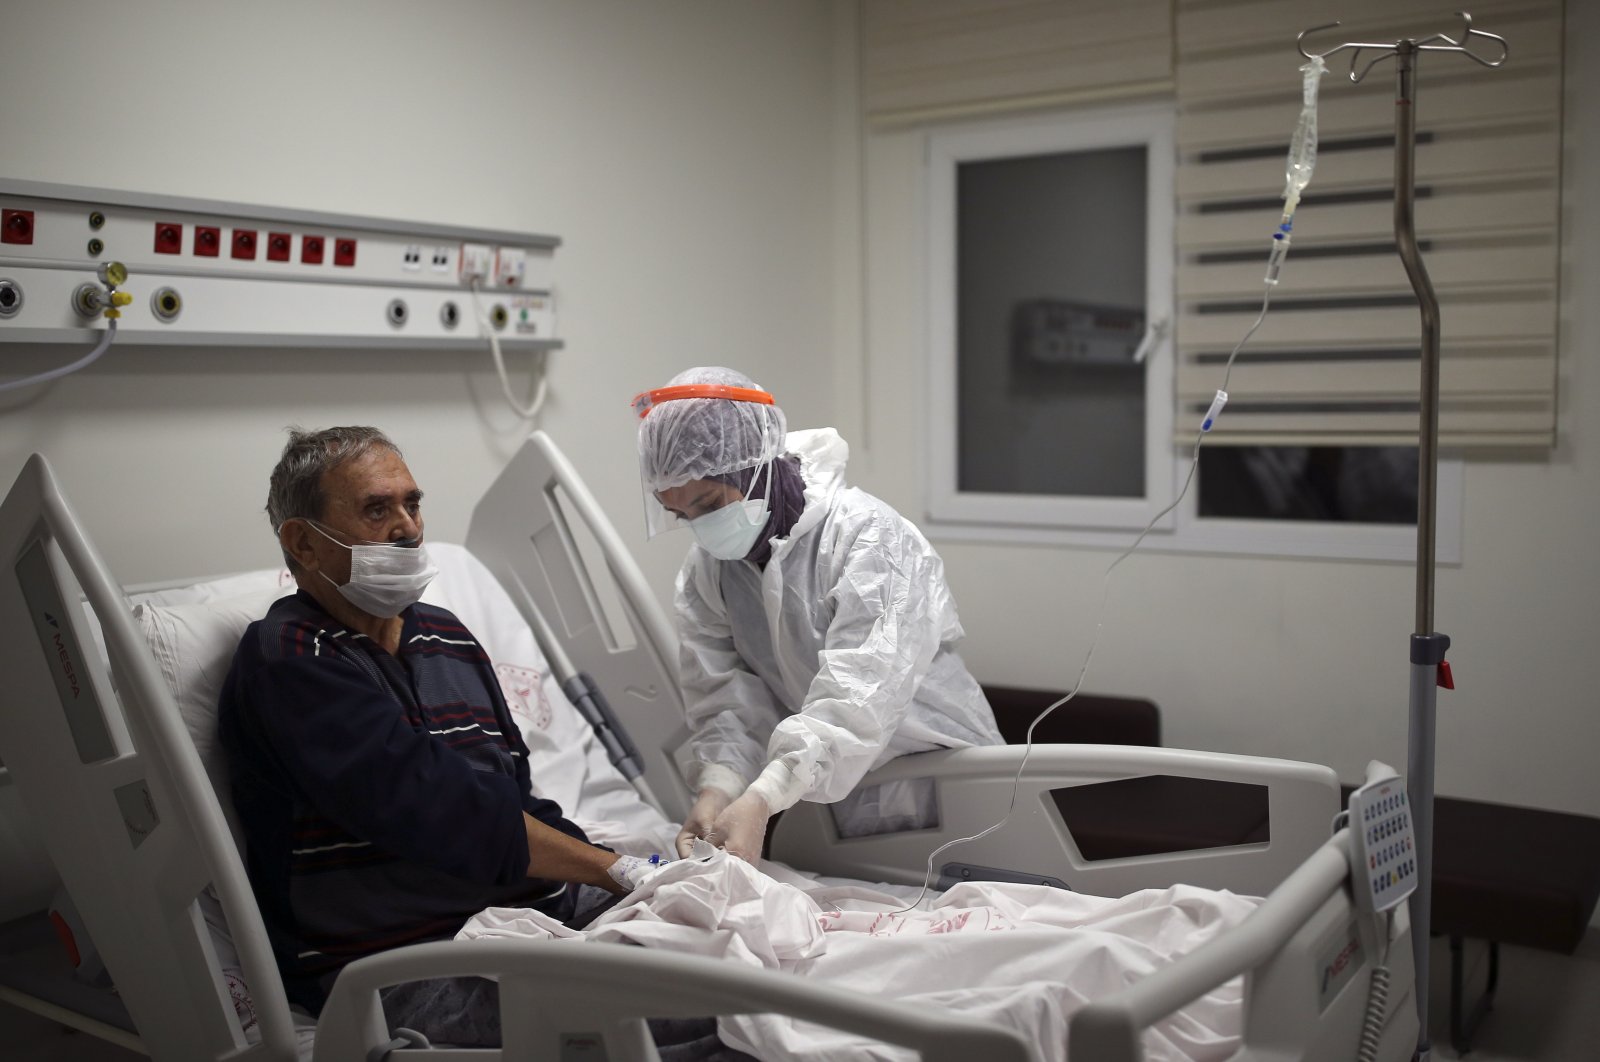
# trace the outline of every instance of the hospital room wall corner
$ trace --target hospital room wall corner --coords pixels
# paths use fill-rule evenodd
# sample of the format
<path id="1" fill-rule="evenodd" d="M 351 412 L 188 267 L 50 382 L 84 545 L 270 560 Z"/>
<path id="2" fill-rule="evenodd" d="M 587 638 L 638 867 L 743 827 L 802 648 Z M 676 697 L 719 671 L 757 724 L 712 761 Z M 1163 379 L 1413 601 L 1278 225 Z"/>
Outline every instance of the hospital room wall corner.
<path id="1" fill-rule="evenodd" d="M 1595 4 L 1566 4 L 1558 434 L 1554 450 L 1533 458 L 1471 457 L 1465 462 L 1461 562 L 1438 571 L 1436 623 L 1452 637 L 1456 690 L 1440 692 L 1437 763 L 1439 793 L 1600 816 L 1600 785 L 1593 771 L 1592 750 L 1600 745 L 1600 718 L 1583 664 L 1600 629 L 1600 567 L 1594 555 L 1600 500 L 1600 378 L 1591 355 L 1600 341 L 1600 304 L 1590 296 L 1600 272 L 1600 210 L 1587 190 L 1600 180 L 1600 75 L 1580 50 L 1600 29 Z M 1162 707 L 1164 738 L 1169 745 L 1303 759 L 1333 765 L 1347 782 L 1358 781 L 1368 757 L 1406 762 L 1405 640 L 1414 619 L 1412 569 L 1399 563 L 1148 552 L 1136 556 L 1114 576 L 1103 635 L 1086 689 L 1150 698 Z M 967 633 L 962 654 L 982 682 L 1070 689 L 1092 634 L 1102 572 L 1114 553 L 1099 549 L 944 539 L 933 526 Z M 868 353 L 856 368 L 874 395 L 926 394 L 926 127 L 869 126 L 862 161 Z M 858 482 L 919 520 L 927 516 L 925 403 L 879 400 L 869 406 L 870 459 L 858 465 Z M 1292 38 L 1282 62 L 1286 94 L 1298 86 Z"/>
<path id="2" fill-rule="evenodd" d="M 424 222 L 553 234 L 563 241 L 555 260 L 558 329 L 566 347 L 547 356 L 551 393 L 541 419 L 602 500 L 663 597 L 682 554 L 682 542 L 644 543 L 629 396 L 694 363 L 741 365 L 779 393 L 798 422 L 824 418 L 831 386 L 831 329 L 835 103 L 826 91 L 835 64 L 834 11 L 829 5 L 597 5 L 574 0 L 446 4 L 294 1 L 265 8 L 176 0 L 149 16 L 103 0 L 9 6 L 0 45 L 5 177 Z M 42 387 L 0 395 L 0 479 L 9 484 L 31 451 L 49 456 L 117 576 L 130 584 L 274 564 L 276 552 L 262 513 L 265 479 L 291 424 L 377 423 L 399 441 L 426 492 L 430 535 L 460 541 L 472 506 L 529 430 L 502 399 L 488 351 L 113 348 L 96 366 Z M 64 346 L 0 344 L 0 380 L 64 364 L 75 356 Z M 513 389 L 532 394 L 534 355 L 507 353 Z M 140 298 L 137 264 L 150 248 L 110 248 L 136 268 L 128 289 Z"/>

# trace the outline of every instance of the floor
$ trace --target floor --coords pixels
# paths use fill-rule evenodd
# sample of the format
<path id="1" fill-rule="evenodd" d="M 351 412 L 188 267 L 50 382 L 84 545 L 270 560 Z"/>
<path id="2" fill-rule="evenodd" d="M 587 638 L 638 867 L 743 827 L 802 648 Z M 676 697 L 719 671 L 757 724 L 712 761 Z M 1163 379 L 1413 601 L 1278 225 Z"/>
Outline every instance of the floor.
<path id="1" fill-rule="evenodd" d="M 1495 1008 L 1480 1029 L 1475 1049 L 1466 1057 L 1472 1062 L 1593 1062 L 1600 1057 L 1600 929 L 1592 929 L 1576 955 L 1568 956 L 1512 947 L 1502 949 L 1501 981 Z M 6 1045 L 5 1058 L 17 1062 L 136 1062 L 144 1056 L 63 1028 L 56 1024 L 0 1003 L 0 1044 Z M 1448 946 L 1443 940 L 1436 940 L 1433 956 L 1434 969 L 1431 1022 L 1435 1039 L 1434 1059 L 1450 1061 L 1459 1057 L 1448 1044 Z M 1468 958 L 1482 960 L 1481 954 L 1472 950 Z"/>
<path id="2" fill-rule="evenodd" d="M 1593 1062 L 1600 1059 L 1600 929 L 1591 928 L 1576 954 L 1567 956 L 1517 947 L 1502 947 L 1500 981 L 1494 1009 L 1484 1020 L 1468 1058 L 1473 1062 Z M 1447 943 L 1442 938 L 1433 942 L 1429 1024 L 1435 1038 L 1435 1059 L 1460 1058 L 1448 1044 L 1449 954 Z M 1480 963 L 1475 984 L 1481 987 L 1485 959 L 1482 946 L 1468 943 L 1468 963 Z"/>

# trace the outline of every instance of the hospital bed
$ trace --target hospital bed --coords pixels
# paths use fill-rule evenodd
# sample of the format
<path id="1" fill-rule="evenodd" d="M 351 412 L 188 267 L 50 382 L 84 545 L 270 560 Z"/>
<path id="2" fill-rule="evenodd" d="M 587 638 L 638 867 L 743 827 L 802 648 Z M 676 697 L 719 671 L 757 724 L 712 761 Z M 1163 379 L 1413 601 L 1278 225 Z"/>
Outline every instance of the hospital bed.
<path id="1" fill-rule="evenodd" d="M 953 1013 L 930 1013 L 791 976 L 636 948 L 450 941 L 397 949 L 347 966 L 317 1022 L 291 1012 L 246 878 L 195 677 L 226 666 L 240 629 L 279 592 L 269 572 L 164 591 L 136 602 L 113 580 L 42 456 L 33 456 L 0 508 L 0 675 L 0 760 L 31 827 L 115 982 L 117 997 L 93 1016 L 35 979 L 26 988 L 6 987 L 0 960 L 0 998 L 138 1047 L 158 1059 L 422 1058 L 445 1062 L 488 1054 L 416 1046 L 385 1027 L 377 990 L 410 979 L 471 974 L 499 979 L 506 1058 L 655 1058 L 641 1017 L 781 1013 L 906 1047 L 929 1059 L 1042 1057 L 1014 1031 Z M 1334 773 L 1313 765 L 1219 754 L 1116 746 L 1040 746 L 1029 757 L 1008 828 L 955 850 L 937 870 L 943 883 L 966 878 L 1049 882 L 1089 894 L 1115 896 L 1177 882 L 1267 897 L 1243 923 L 1151 975 L 1079 1009 L 1071 1021 L 1068 1048 L 1077 1060 L 1139 1060 L 1142 1031 L 1218 985 L 1244 976 L 1241 1060 L 1355 1059 L 1371 971 L 1385 953 L 1393 980 L 1374 1058 L 1408 1059 L 1417 1038 L 1408 919 L 1361 916 L 1352 901 L 1346 831 L 1327 834 L 1339 800 Z M 446 599 L 497 660 L 495 639 L 536 638 L 552 675 L 522 690 L 533 712 L 589 722 L 572 744 L 545 759 L 580 777 L 579 812 L 671 826 L 690 803 L 681 772 L 683 716 L 673 675 L 674 636 L 628 553 L 571 466 L 546 436 L 533 436 L 475 508 L 464 550 L 444 550 Z M 897 759 L 866 779 L 932 778 L 940 814 L 934 829 L 839 839 L 828 808 L 802 802 L 782 817 L 772 838 L 771 858 L 820 874 L 901 885 L 920 885 L 928 853 L 946 840 L 978 832 L 1005 813 L 1023 750 L 1000 747 L 931 753 Z M 1216 779 L 1266 788 L 1269 840 L 1212 850 L 1104 860 L 1084 859 L 1049 794 L 1055 789 L 1154 775 Z M 152 623 L 167 621 L 205 661 L 181 675 Z"/>

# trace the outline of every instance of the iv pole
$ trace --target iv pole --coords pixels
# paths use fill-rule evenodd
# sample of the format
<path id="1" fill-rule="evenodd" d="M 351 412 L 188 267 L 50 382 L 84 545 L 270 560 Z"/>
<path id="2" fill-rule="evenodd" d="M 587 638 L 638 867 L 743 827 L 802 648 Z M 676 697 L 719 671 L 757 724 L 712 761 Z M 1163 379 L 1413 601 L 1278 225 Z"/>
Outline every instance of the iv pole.
<path id="1" fill-rule="evenodd" d="M 1440 33 L 1423 39 L 1408 38 L 1389 43 L 1347 42 L 1320 54 L 1324 58 L 1342 50 L 1352 50 L 1349 79 L 1358 84 L 1376 64 L 1392 56 L 1396 61 L 1394 226 L 1397 249 L 1422 311 L 1415 629 L 1409 645 L 1410 675 L 1408 754 L 1408 785 L 1417 854 L 1418 885 L 1410 901 L 1416 1003 L 1420 1024 L 1416 1058 L 1426 1061 L 1432 1052 L 1429 1037 L 1429 965 L 1433 863 L 1433 810 L 1437 687 L 1454 688 L 1445 658 L 1451 639 L 1433 630 L 1440 337 L 1440 307 L 1418 249 L 1415 230 L 1415 99 L 1417 58 L 1425 51 L 1457 52 L 1486 67 L 1499 67 L 1509 54 L 1505 38 L 1472 28 L 1470 14 L 1459 12 L 1464 28 L 1458 39 Z M 1492 62 L 1473 52 L 1468 44 L 1474 36 L 1498 43 L 1501 55 Z M 1336 22 L 1301 32 L 1296 47 L 1307 60 L 1317 57 L 1303 47 L 1307 35 L 1340 25 Z M 1357 62 L 1364 49 L 1380 52 L 1357 71 Z"/>

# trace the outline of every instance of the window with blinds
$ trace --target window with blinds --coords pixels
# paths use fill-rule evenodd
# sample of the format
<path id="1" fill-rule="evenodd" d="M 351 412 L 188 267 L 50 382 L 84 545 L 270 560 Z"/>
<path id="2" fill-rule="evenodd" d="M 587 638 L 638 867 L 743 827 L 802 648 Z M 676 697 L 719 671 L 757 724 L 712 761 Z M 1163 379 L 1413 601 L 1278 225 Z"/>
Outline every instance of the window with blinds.
<path id="1" fill-rule="evenodd" d="M 1499 69 L 1487 69 L 1458 54 L 1426 53 L 1418 61 L 1416 204 L 1418 239 L 1442 308 L 1441 443 L 1451 447 L 1536 448 L 1554 444 L 1563 8 L 1560 0 L 1485 0 L 1472 5 L 1475 26 L 1507 38 L 1511 56 Z M 1295 218 L 1293 243 L 1267 319 L 1236 362 L 1229 388 L 1232 401 L 1207 442 L 1252 446 L 1382 446 L 1415 443 L 1418 422 L 1420 316 L 1393 242 L 1393 60 L 1378 64 L 1359 85 L 1350 83 L 1348 52 L 1333 58 L 1320 92 L 1320 147 L 1315 173 Z M 1178 397 L 1177 439 L 1187 443 L 1219 383 L 1224 359 L 1259 312 L 1270 236 L 1279 219 L 1287 144 L 1300 107 L 1300 57 L 1293 47 L 1296 33 L 1338 16 L 1345 24 L 1307 39 L 1308 50 L 1321 51 L 1345 41 L 1387 41 L 1461 29 L 1452 3 L 1395 4 L 1390 0 L 1176 0 Z"/>

